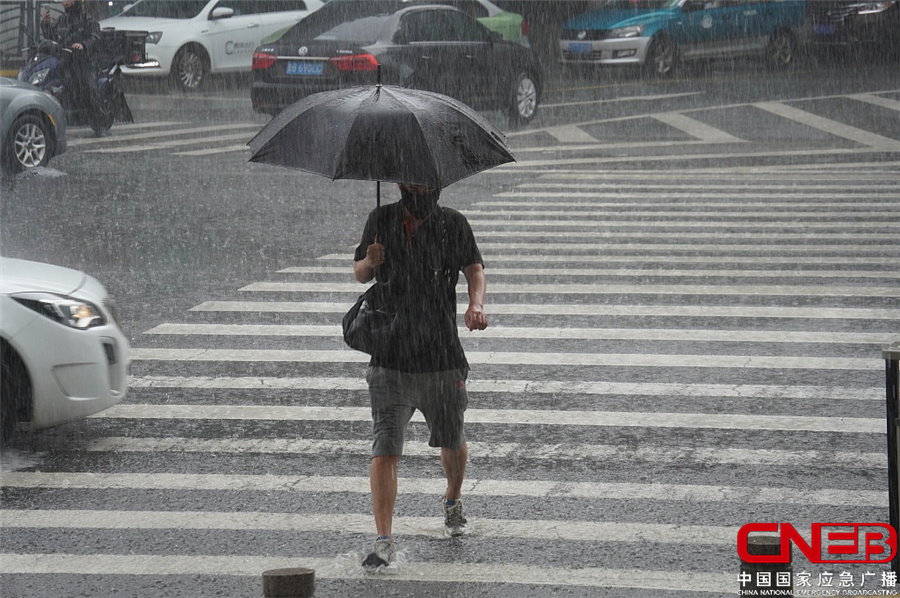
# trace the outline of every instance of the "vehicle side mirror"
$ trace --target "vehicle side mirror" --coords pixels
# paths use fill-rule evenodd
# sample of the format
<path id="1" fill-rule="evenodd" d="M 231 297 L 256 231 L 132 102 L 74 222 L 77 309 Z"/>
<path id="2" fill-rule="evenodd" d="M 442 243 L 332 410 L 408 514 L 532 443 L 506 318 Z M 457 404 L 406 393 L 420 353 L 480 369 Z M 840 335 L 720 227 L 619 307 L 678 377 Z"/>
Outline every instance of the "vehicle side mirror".
<path id="1" fill-rule="evenodd" d="M 226 7 L 217 7 L 210 13 L 209 20 L 216 20 L 220 19 L 231 18 L 234 14 L 234 9 Z"/>

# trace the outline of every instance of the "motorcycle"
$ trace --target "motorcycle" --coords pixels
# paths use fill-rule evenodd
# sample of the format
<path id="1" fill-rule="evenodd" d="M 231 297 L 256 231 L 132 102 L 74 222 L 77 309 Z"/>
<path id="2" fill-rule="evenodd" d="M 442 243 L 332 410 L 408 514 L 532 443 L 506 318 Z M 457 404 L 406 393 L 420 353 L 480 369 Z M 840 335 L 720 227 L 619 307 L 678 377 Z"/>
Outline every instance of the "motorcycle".
<path id="1" fill-rule="evenodd" d="M 125 97 L 122 66 L 144 61 L 146 32 L 130 32 L 111 30 L 101 30 L 101 44 L 90 62 L 96 87 L 92 90 L 73 89 L 74 55 L 74 51 L 51 40 L 44 40 L 26 49 L 26 59 L 18 74 L 18 79 L 36 86 L 57 98 L 65 109 L 69 123 L 76 126 L 90 126 L 96 136 L 106 136 L 114 121 L 134 123 L 133 116 Z"/>

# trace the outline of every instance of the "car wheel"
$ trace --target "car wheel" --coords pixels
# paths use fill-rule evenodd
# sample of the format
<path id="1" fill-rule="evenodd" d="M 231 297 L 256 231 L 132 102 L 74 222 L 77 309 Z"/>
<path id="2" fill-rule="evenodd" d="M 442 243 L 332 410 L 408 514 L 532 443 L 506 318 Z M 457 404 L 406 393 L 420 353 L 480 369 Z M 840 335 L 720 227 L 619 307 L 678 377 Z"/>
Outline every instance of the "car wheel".
<path id="1" fill-rule="evenodd" d="M 527 72 L 522 72 L 514 79 L 510 107 L 509 105 L 511 120 L 514 124 L 524 124 L 530 122 L 534 117 L 537 111 L 539 91 L 536 83 L 531 74 Z"/>
<path id="2" fill-rule="evenodd" d="M 20 115 L 13 123 L 3 146 L 2 153 L 3 170 L 10 174 L 15 174 L 25 170 L 48 164 L 52 153 L 52 139 L 48 127 L 40 117 L 32 114 Z"/>
<path id="3" fill-rule="evenodd" d="M 0 444 L 7 445 L 13 436 L 18 422 L 30 420 L 29 403 L 31 394 L 30 383 L 26 370 L 22 361 L 6 342 L 0 342 Z"/>
<path id="4" fill-rule="evenodd" d="M 176 86 L 183 91 L 199 91 L 206 81 L 210 68 L 208 55 L 202 47 L 195 45 L 189 45 L 180 49 L 173 60 L 172 75 Z"/>
<path id="5" fill-rule="evenodd" d="M 797 45 L 793 35 L 789 31 L 781 30 L 774 33 L 771 38 L 767 50 L 767 56 L 769 64 L 775 67 L 784 68 L 793 65 L 797 49 Z"/>
<path id="6" fill-rule="evenodd" d="M 676 69 L 678 61 L 678 49 L 677 44 L 674 39 L 664 36 L 653 38 L 649 47 L 645 63 L 645 67 L 648 74 L 657 77 L 664 77 L 673 74 Z"/>

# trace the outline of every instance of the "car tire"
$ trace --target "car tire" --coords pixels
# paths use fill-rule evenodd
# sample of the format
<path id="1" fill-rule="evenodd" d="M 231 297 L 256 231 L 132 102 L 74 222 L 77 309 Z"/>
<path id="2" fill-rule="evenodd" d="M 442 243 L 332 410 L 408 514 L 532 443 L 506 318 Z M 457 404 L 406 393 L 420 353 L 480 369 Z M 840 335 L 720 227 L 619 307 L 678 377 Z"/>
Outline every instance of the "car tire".
<path id="1" fill-rule="evenodd" d="M 767 60 L 770 66 L 784 69 L 792 66 L 796 62 L 796 58 L 798 46 L 794 35 L 789 31 L 782 29 L 774 33 L 770 39 L 767 48 Z"/>
<path id="2" fill-rule="evenodd" d="M 539 88 L 532 74 L 528 72 L 522 72 L 512 80 L 511 98 L 509 107 L 510 119 L 513 124 L 525 124 L 531 121 L 536 114 L 539 101 Z"/>
<path id="3" fill-rule="evenodd" d="M 172 64 L 172 77 L 175 85 L 180 91 L 193 92 L 201 90 L 206 82 L 210 71 L 210 63 L 209 56 L 203 48 L 196 44 L 191 44 L 181 48 L 176 54 Z"/>
<path id="4" fill-rule="evenodd" d="M 651 76 L 659 78 L 670 76 L 674 73 L 678 65 L 679 55 L 678 46 L 674 39 L 667 36 L 659 36 L 654 38 L 650 43 L 645 61 L 645 71 Z"/>
<path id="5" fill-rule="evenodd" d="M 16 174 L 25 170 L 48 164 L 53 152 L 53 140 L 48 126 L 39 116 L 32 114 L 23 114 L 14 121 L 3 144 L 1 158 L 4 172 L 8 174 Z"/>
<path id="6" fill-rule="evenodd" d="M 31 391 L 30 380 L 24 365 L 19 357 L 5 341 L 0 341 L 0 444 L 7 445 L 14 435 L 18 421 L 30 421 L 30 409 Z"/>

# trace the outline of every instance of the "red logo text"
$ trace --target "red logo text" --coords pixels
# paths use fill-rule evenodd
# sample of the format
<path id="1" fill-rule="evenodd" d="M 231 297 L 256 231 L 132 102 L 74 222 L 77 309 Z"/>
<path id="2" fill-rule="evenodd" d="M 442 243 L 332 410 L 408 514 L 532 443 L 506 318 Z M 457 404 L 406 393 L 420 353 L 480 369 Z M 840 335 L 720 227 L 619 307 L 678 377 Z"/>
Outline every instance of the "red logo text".
<path id="1" fill-rule="evenodd" d="M 792 525 L 787 523 L 751 523 L 741 527 L 738 533 L 737 545 L 740 558 L 746 563 L 790 563 L 791 544 L 797 547 L 811 563 L 884 563 L 892 560 L 897 550 L 897 534 L 894 528 L 888 524 L 874 523 L 812 523 L 809 544 Z M 779 554 L 773 555 L 750 554 L 748 550 L 749 535 L 756 532 L 778 534 L 780 547 Z"/>

